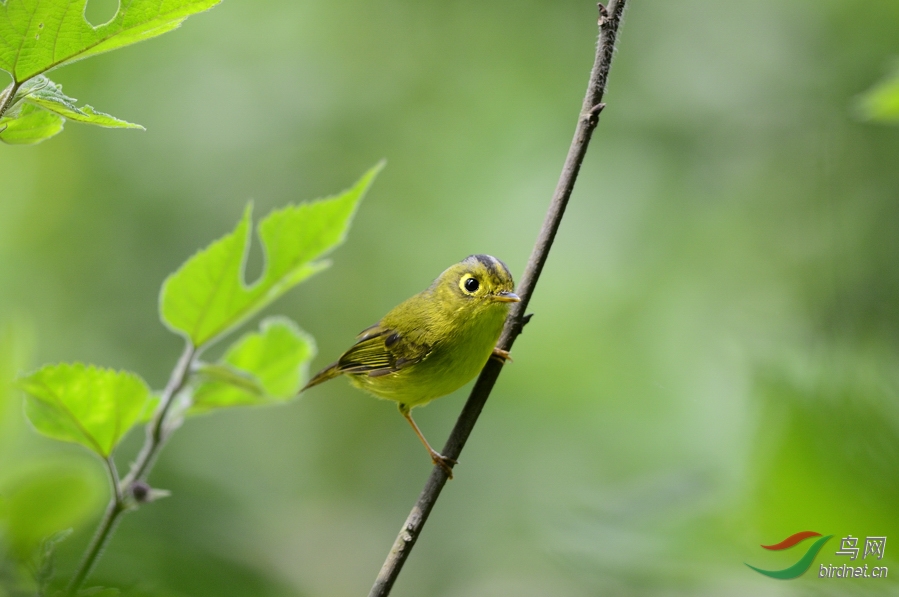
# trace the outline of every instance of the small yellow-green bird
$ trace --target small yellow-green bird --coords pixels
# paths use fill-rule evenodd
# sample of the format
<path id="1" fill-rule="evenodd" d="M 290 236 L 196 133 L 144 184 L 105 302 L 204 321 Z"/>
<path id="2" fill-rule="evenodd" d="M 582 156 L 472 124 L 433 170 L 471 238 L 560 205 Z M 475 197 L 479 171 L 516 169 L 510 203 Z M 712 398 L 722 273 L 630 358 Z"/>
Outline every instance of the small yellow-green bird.
<path id="1" fill-rule="evenodd" d="M 451 478 L 453 460 L 442 455 L 431 447 L 411 416 L 411 409 L 453 392 L 476 376 L 491 356 L 504 360 L 509 358 L 508 352 L 495 348 L 511 304 L 520 300 L 514 292 L 514 281 L 505 263 L 491 256 L 480 254 L 470 256 L 444 271 L 427 289 L 399 304 L 374 325 L 362 331 L 354 345 L 337 360 L 313 377 L 303 389 L 307 389 L 341 375 L 347 375 L 352 384 L 380 398 L 397 401 L 399 409 L 426 448 L 433 462 L 443 467 Z"/>

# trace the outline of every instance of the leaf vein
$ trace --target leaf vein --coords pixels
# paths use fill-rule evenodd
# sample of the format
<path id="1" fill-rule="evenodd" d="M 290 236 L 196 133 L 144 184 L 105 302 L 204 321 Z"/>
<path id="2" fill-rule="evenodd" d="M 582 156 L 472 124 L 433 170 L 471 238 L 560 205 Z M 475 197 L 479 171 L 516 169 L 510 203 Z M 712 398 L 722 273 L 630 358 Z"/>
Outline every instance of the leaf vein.
<path id="1" fill-rule="evenodd" d="M 34 7 L 34 11 L 30 15 L 28 23 L 24 31 L 16 53 L 16 56 L 13 62 L 13 74 L 12 72 L 13 80 L 17 83 L 21 82 L 16 77 L 16 69 L 21 53 L 23 47 L 35 15 L 37 13 L 41 0 L 37 0 Z"/>
<path id="2" fill-rule="evenodd" d="M 88 430 L 82 425 L 80 421 L 51 387 L 42 380 L 39 383 L 51 396 L 55 401 L 60 409 L 68 416 L 87 440 L 91 442 L 98 453 L 105 455 L 103 449 L 98 442 Z"/>

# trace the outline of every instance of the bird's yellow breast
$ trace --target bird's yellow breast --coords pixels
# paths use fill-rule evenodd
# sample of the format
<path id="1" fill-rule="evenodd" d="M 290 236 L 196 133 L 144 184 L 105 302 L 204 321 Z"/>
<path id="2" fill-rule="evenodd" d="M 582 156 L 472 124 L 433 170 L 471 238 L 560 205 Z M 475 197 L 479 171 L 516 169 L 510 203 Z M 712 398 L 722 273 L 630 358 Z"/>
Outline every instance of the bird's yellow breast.
<path id="1" fill-rule="evenodd" d="M 421 361 L 390 374 L 373 377 L 363 373 L 349 375 L 351 382 L 356 386 L 380 398 L 393 400 L 410 407 L 422 405 L 434 399 L 448 394 L 463 386 L 478 374 L 489 358 L 501 333 L 508 310 L 507 305 L 496 303 L 474 313 L 465 313 L 461 311 L 444 322 L 444 329 L 431 331 L 428 335 L 439 339 L 432 347 L 427 356 Z"/>

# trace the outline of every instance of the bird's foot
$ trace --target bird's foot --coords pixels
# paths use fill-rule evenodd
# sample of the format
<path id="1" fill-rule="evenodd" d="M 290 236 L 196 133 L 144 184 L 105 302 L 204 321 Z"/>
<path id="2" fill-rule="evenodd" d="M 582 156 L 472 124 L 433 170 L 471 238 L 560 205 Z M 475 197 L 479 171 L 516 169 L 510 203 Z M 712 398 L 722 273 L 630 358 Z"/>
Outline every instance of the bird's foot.
<path id="1" fill-rule="evenodd" d="M 491 357 L 495 359 L 504 364 L 506 361 L 513 362 L 513 360 L 510 355 L 509 351 L 503 350 L 498 348 L 494 348 Z"/>
<path id="2" fill-rule="evenodd" d="M 452 467 L 459 462 L 455 459 L 444 456 L 437 452 L 432 450 L 430 454 L 434 464 L 441 466 L 447 474 L 449 479 L 453 479 Z"/>

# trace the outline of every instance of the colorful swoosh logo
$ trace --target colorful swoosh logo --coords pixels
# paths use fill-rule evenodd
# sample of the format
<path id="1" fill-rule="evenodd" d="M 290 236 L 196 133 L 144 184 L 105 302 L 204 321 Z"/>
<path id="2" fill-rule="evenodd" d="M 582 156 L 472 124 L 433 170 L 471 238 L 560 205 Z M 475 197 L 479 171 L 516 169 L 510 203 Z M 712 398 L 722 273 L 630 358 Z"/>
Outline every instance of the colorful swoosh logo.
<path id="1" fill-rule="evenodd" d="M 832 535 L 821 537 L 820 533 L 812 531 L 803 531 L 792 535 L 780 542 L 772 545 L 762 545 L 761 547 L 770 550 L 782 550 L 790 548 L 810 537 L 820 537 L 809 548 L 803 557 L 793 565 L 781 570 L 766 570 L 747 564 L 750 568 L 764 575 L 777 579 L 785 580 L 794 579 L 806 572 L 825 543 L 830 539 Z"/>

